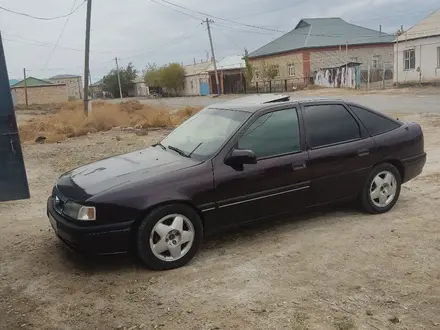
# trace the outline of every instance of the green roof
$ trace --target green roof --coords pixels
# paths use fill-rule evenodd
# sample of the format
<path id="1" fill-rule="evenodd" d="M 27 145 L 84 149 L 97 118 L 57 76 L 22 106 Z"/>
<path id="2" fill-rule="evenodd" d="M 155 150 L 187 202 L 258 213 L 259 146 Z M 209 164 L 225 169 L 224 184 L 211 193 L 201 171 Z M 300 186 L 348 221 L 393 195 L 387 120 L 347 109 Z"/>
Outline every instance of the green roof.
<path id="1" fill-rule="evenodd" d="M 39 86 L 48 85 L 53 85 L 53 83 L 49 81 L 32 77 L 27 77 L 26 80 L 26 83 L 27 87 Z M 20 81 L 10 87 L 25 87 L 25 81 L 23 80 Z"/>
<path id="2" fill-rule="evenodd" d="M 249 54 L 249 58 L 278 54 L 303 49 L 345 45 L 358 45 L 388 43 L 393 43 L 395 36 L 348 23 L 340 18 L 312 18 L 310 19 L 302 19 L 293 30 L 276 39 L 253 52 Z"/>

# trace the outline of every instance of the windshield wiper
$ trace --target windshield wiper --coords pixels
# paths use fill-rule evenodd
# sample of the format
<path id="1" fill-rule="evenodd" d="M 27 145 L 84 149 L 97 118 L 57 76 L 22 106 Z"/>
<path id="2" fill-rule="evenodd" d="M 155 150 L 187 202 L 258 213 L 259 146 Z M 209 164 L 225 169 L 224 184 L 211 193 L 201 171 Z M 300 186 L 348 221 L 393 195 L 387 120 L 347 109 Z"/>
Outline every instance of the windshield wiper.
<path id="1" fill-rule="evenodd" d="M 176 147 L 169 145 L 168 144 L 168 149 L 172 150 L 176 152 L 182 156 L 189 158 L 191 158 L 191 155 L 188 154 L 184 151 Z"/>
<path id="2" fill-rule="evenodd" d="M 166 150 L 166 147 L 160 142 L 158 142 L 152 145 L 154 147 L 159 146 L 164 150 Z"/>

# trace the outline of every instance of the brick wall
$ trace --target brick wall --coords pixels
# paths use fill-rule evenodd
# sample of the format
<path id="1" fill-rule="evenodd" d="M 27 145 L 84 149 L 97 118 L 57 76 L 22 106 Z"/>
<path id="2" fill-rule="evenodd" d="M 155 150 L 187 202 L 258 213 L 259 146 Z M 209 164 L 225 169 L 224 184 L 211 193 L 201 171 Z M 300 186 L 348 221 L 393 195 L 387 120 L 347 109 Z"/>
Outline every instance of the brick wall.
<path id="1" fill-rule="evenodd" d="M 393 44 L 377 44 L 375 45 L 364 45 L 348 46 L 348 52 L 346 53 L 345 44 L 340 47 L 330 47 L 295 51 L 288 53 L 273 55 L 257 58 L 250 58 L 249 60 L 252 66 L 261 73 L 263 70 L 264 64 L 269 65 L 278 65 L 279 69 L 279 76 L 274 80 L 282 80 L 287 79 L 299 84 L 303 84 L 307 83 L 307 79 L 316 71 L 322 68 L 327 68 L 344 65 L 348 59 L 349 62 L 362 62 L 361 70 L 366 70 L 369 62 L 371 67 L 373 59 L 377 60 L 381 69 L 384 65 L 388 67 L 392 67 L 394 55 Z M 295 65 L 295 75 L 289 76 L 289 64 Z M 261 74 L 258 78 L 254 75 L 254 81 L 262 81 Z"/>
<path id="2" fill-rule="evenodd" d="M 303 60 L 303 56 L 302 52 L 297 52 L 284 55 L 272 56 L 261 58 L 249 59 L 250 64 L 258 71 L 258 78 L 256 73 L 254 76 L 254 81 L 262 81 L 262 77 L 261 73 L 263 72 L 264 65 L 270 66 L 271 65 L 278 65 L 279 71 L 279 76 L 275 79 L 294 79 L 303 80 L 304 76 Z M 294 65 L 295 69 L 293 75 L 289 75 L 289 65 Z"/>
<path id="3" fill-rule="evenodd" d="M 68 94 L 71 99 L 82 99 L 83 97 L 83 88 L 82 79 L 78 77 L 74 77 L 76 78 L 64 78 L 50 79 L 50 81 L 56 84 L 66 84 L 68 89 Z"/>
<path id="4" fill-rule="evenodd" d="M 325 49 L 310 51 L 310 69 L 312 73 L 322 68 L 328 68 L 342 65 L 346 62 L 348 58 L 348 62 L 361 62 L 361 70 L 368 70 L 368 64 L 369 62 L 371 67 L 373 59 L 379 60 L 379 64 L 382 68 L 383 63 L 392 67 L 393 61 L 393 45 L 379 45 L 366 47 L 354 46 L 348 46 L 348 56 L 346 54 L 345 46 L 341 46 L 341 48 Z"/>
<path id="5" fill-rule="evenodd" d="M 27 88 L 28 100 L 28 104 L 37 104 L 60 103 L 66 102 L 69 100 L 68 89 L 67 85 L 48 85 L 46 86 L 35 86 Z M 25 97 L 25 87 L 16 87 L 11 89 L 15 92 L 16 104 L 26 104 Z"/>

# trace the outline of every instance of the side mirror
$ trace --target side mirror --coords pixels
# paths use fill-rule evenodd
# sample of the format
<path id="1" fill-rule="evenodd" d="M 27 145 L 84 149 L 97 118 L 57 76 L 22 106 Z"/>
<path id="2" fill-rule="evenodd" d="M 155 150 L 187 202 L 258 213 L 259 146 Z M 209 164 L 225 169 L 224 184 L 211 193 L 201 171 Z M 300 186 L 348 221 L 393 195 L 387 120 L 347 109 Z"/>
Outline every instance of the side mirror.
<path id="1" fill-rule="evenodd" d="M 255 153 L 251 150 L 245 150 L 235 149 L 226 157 L 225 161 L 225 165 L 226 164 L 233 167 L 238 166 L 240 166 L 246 164 L 255 164 L 257 163 L 257 159 Z"/>

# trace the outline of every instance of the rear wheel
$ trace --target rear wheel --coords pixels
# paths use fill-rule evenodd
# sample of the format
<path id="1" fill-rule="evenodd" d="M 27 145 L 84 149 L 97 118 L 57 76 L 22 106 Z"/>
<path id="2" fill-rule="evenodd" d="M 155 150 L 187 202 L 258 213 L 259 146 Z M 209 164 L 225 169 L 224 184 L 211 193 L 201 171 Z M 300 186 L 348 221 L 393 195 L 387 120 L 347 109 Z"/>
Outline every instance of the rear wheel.
<path id="1" fill-rule="evenodd" d="M 391 164 L 385 163 L 374 167 L 367 180 L 363 188 L 361 195 L 361 204 L 364 210 L 369 213 L 375 214 L 387 212 L 393 207 L 399 198 L 401 187 L 401 177 L 399 171 Z"/>
<path id="2" fill-rule="evenodd" d="M 137 248 L 138 254 L 145 265 L 154 270 L 163 270 L 177 268 L 183 266 L 193 258 L 197 251 L 202 240 L 203 234 L 202 222 L 197 212 L 190 207 L 182 204 L 172 204 L 159 207 L 153 210 L 140 224 L 137 235 Z"/>

